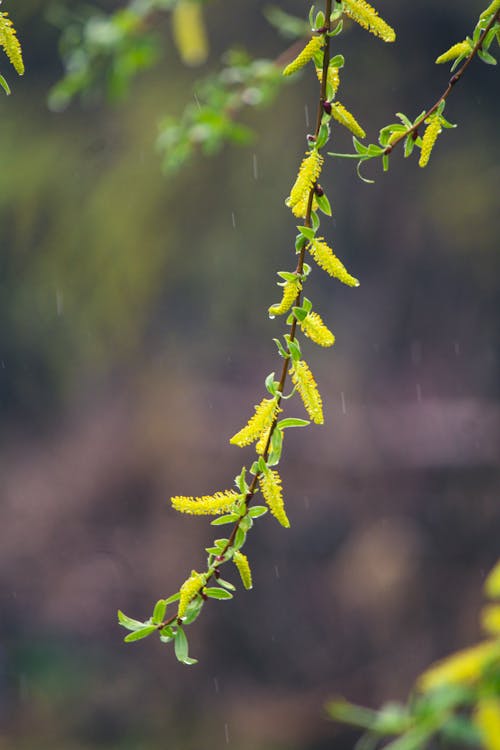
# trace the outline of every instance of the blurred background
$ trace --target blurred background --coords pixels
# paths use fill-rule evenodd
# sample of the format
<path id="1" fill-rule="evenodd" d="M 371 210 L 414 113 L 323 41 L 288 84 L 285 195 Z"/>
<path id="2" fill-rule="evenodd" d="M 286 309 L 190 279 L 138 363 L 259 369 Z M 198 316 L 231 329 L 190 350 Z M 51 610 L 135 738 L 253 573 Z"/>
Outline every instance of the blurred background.
<path id="1" fill-rule="evenodd" d="M 499 340 L 500 275 L 499 232 L 499 81 L 497 69 L 475 61 L 450 100 L 445 115 L 460 127 L 444 133 L 426 170 L 395 155 L 388 175 L 371 163 L 364 171 L 376 184 L 361 184 L 350 161 L 329 160 L 322 180 L 335 212 L 321 230 L 362 286 L 349 290 L 314 269 L 308 295 L 338 338 L 333 350 L 303 346 L 324 398 L 326 425 L 290 432 L 281 469 L 291 530 L 284 530 L 269 516 L 257 524 L 245 548 L 254 568 L 254 589 L 227 603 L 211 603 L 190 631 L 191 654 L 201 661 L 191 669 L 177 663 L 170 647 L 151 639 L 124 646 L 115 610 L 146 619 L 156 599 L 174 592 L 192 569 L 203 565 L 203 548 L 214 538 L 207 521 L 176 515 L 167 502 L 172 494 L 202 494 L 227 487 L 251 454 L 227 444 L 262 397 L 264 376 L 279 367 L 272 338 L 283 334 L 283 321 L 267 319 L 267 306 L 278 299 L 275 271 L 291 268 L 295 222 L 283 204 L 305 149 L 306 120 L 314 117 L 316 92 L 311 71 L 281 91 L 273 107 L 243 114 L 258 136 L 247 149 L 228 146 L 216 159 L 195 158 L 174 176 L 164 176 L 155 143 L 160 118 L 182 112 L 199 71 L 184 67 L 173 45 L 168 15 L 157 16 L 162 52 L 158 65 L 139 77 L 119 102 L 96 98 L 55 113 L 46 106 L 49 91 L 63 73 L 57 44 L 60 34 L 44 1 L 26 0 L 21 4 L 5 3 L 24 46 L 27 74 L 19 80 L 8 70 L 13 96 L 0 98 L 0 397 L 1 401 L 0 690 L 0 750 L 139 750 L 231 747 L 241 750 L 348 750 L 357 735 L 327 720 L 324 701 L 338 695 L 374 705 L 406 696 L 417 674 L 432 660 L 479 639 L 480 583 L 498 556 L 500 467 Z M 471 31 L 482 4 L 381 1 L 376 6 L 399 33 L 396 45 L 385 45 L 357 28 L 349 30 L 334 49 L 347 54 L 340 99 L 360 120 L 372 141 L 398 110 L 414 117 L 439 96 L 449 78 L 446 66 L 434 67 L 435 57 Z M 289 46 L 262 18 L 263 3 L 214 1 L 205 11 L 211 47 L 206 69 L 216 70 L 221 53 L 235 38 L 254 55 L 276 58 Z M 334 151 L 351 151 L 350 137 L 336 128 Z M 292 0 L 285 9 L 303 15 L 303 2 Z M 109 12 L 121 6 L 111 0 L 95 5 Z"/>

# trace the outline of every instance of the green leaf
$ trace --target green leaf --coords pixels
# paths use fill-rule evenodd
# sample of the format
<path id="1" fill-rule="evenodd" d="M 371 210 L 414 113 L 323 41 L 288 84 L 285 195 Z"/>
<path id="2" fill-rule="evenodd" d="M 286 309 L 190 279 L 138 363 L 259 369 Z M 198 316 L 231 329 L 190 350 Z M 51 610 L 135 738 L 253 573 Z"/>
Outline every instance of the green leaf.
<path id="1" fill-rule="evenodd" d="M 285 429 L 291 427 L 303 427 L 309 425 L 310 421 L 298 418 L 286 418 L 281 420 L 277 424 L 277 428 Z"/>
<path id="2" fill-rule="evenodd" d="M 269 456 L 267 462 L 268 466 L 273 466 L 278 464 L 280 460 L 282 452 L 283 440 L 283 431 L 276 426 L 272 434 L 270 446 Z"/>
<path id="3" fill-rule="evenodd" d="M 279 339 L 275 338 L 273 340 L 277 347 L 280 355 L 283 358 L 287 358 L 288 354 Z"/>
<path id="4" fill-rule="evenodd" d="M 235 484 L 242 494 L 246 494 L 248 490 L 248 485 L 246 481 L 246 473 L 247 469 L 244 465 L 239 475 L 235 479 Z"/>
<path id="5" fill-rule="evenodd" d="M 318 149 L 323 148 L 328 141 L 330 136 L 330 127 L 328 121 L 330 117 L 325 114 L 327 121 L 322 122 L 316 141 L 316 145 Z"/>
<path id="6" fill-rule="evenodd" d="M 148 626 L 134 632 L 130 633 L 124 638 L 124 642 L 128 642 L 126 643 L 137 641 L 147 637 L 158 629 L 154 626 Z"/>
<path id="7" fill-rule="evenodd" d="M 407 116 L 402 113 L 398 112 L 396 115 L 403 123 L 406 127 L 407 128 L 411 128 L 413 124 L 409 119 Z"/>
<path id="8" fill-rule="evenodd" d="M 275 381 L 275 373 L 273 372 L 266 377 L 265 382 L 265 386 L 269 393 L 273 396 L 277 396 L 277 386 L 280 384 Z"/>
<path id="9" fill-rule="evenodd" d="M 198 660 L 192 659 L 188 656 L 188 643 L 187 638 L 183 629 L 179 626 L 176 633 L 174 641 L 174 649 L 176 657 L 180 662 L 188 665 L 196 664 Z"/>
<path id="10" fill-rule="evenodd" d="M 383 154 L 382 158 L 383 170 L 385 172 L 387 172 L 389 169 L 389 154 Z"/>
<path id="11" fill-rule="evenodd" d="M 300 234 L 304 236 L 307 240 L 311 240 L 314 239 L 315 233 L 313 229 L 309 227 L 305 226 L 297 226 L 298 231 L 299 230 Z"/>
<path id="12" fill-rule="evenodd" d="M 311 215 L 311 222 L 314 232 L 318 232 L 317 231 L 320 225 L 320 221 L 318 216 L 316 212 L 312 210 Z"/>
<path id="13" fill-rule="evenodd" d="M 222 549 L 224 549 L 227 545 L 229 543 L 229 539 L 227 538 L 222 538 L 214 540 L 214 544 L 217 548 Z"/>
<path id="14" fill-rule="evenodd" d="M 239 516 L 236 514 L 228 514 L 219 517 L 211 521 L 211 525 L 216 526 L 228 524 L 233 523 L 238 520 Z"/>
<path id="15" fill-rule="evenodd" d="M 204 601 L 202 597 L 198 596 L 190 602 L 182 619 L 185 625 L 189 625 L 197 619 L 200 614 Z"/>
<path id="16" fill-rule="evenodd" d="M 144 622 L 138 621 L 129 617 L 125 615 L 122 611 L 118 610 L 118 620 L 120 625 L 131 631 L 136 631 L 144 627 Z"/>
<path id="17" fill-rule="evenodd" d="M 354 135 L 352 138 L 354 147 L 358 155 L 366 155 L 368 151 L 368 147 L 360 142 Z"/>
<path id="18" fill-rule="evenodd" d="M 175 633 L 174 629 L 170 626 L 166 626 L 159 631 L 160 636 L 160 640 L 165 643 L 169 642 L 174 639 L 175 635 Z"/>
<path id="19" fill-rule="evenodd" d="M 223 588 L 217 587 L 207 587 L 204 591 L 207 597 L 215 599 L 224 600 L 231 599 L 233 598 L 233 594 Z"/>
<path id="20" fill-rule="evenodd" d="M 337 54 L 330 59 L 329 63 L 329 67 L 341 68 L 344 67 L 345 61 L 345 57 L 341 54 Z"/>
<path id="21" fill-rule="evenodd" d="M 180 593 L 178 592 L 166 599 L 166 604 L 174 603 L 180 599 Z"/>
<path id="22" fill-rule="evenodd" d="M 155 623 L 161 623 L 164 619 L 167 607 L 167 603 L 165 599 L 159 599 L 155 605 L 152 617 L 152 621 Z"/>
<path id="23" fill-rule="evenodd" d="M 241 548 L 244 544 L 246 540 L 246 533 L 240 528 L 238 528 L 233 545 L 234 550 L 237 550 Z"/>
<path id="24" fill-rule="evenodd" d="M 327 216 L 332 216 L 332 212 L 330 203 L 325 193 L 321 196 L 317 196 L 317 201 L 319 209 Z"/>
<path id="25" fill-rule="evenodd" d="M 301 352 L 300 345 L 297 339 L 291 340 L 289 336 L 286 336 L 289 353 L 294 361 L 298 361 L 301 357 Z"/>
<path id="26" fill-rule="evenodd" d="M 340 21 L 335 28 L 331 30 L 328 34 L 329 37 L 333 37 L 341 33 L 343 28 L 343 22 L 341 19 Z"/>
<path id="27" fill-rule="evenodd" d="M 404 147 L 404 156 L 405 158 L 409 157 L 412 153 L 415 146 L 415 140 L 413 137 L 413 133 L 411 133 L 406 137 Z"/>
<path id="28" fill-rule="evenodd" d="M 269 509 L 265 506 L 254 506 L 249 509 L 249 515 L 254 519 L 259 517 L 267 513 Z"/>
<path id="29" fill-rule="evenodd" d="M 487 64 L 493 65 L 497 65 L 497 60 L 490 53 L 485 51 L 485 50 L 478 49 L 477 53 L 479 58 L 484 62 Z"/>
<path id="30" fill-rule="evenodd" d="M 218 578 L 217 581 L 220 585 L 227 589 L 231 591 L 235 591 L 236 590 L 235 586 L 231 583 L 222 579 L 223 578 Z"/>
<path id="31" fill-rule="evenodd" d="M 1 75 L 0 76 L 0 85 L 4 90 L 7 95 L 11 95 L 11 91 L 9 86 L 5 78 Z"/>

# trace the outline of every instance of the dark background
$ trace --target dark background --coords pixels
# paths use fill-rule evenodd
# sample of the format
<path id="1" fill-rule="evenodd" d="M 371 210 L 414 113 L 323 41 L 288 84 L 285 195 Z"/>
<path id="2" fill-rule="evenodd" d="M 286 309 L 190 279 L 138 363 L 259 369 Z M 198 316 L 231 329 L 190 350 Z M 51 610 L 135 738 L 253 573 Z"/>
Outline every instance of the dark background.
<path id="1" fill-rule="evenodd" d="M 57 30 L 46 20 L 46 2 L 5 3 L 24 45 L 27 73 L 20 81 L 8 70 L 14 96 L 0 98 L 0 381 L 1 419 L 0 592 L 0 748 L 23 750 L 157 750 L 196 750 L 228 746 L 243 750 L 342 750 L 352 747 L 355 735 L 328 722 L 323 705 L 336 694 L 373 704 L 405 697 L 417 674 L 434 659 L 477 639 L 482 580 L 498 555 L 499 425 L 499 81 L 497 69 L 475 61 L 451 98 L 445 114 L 460 127 L 443 133 L 427 169 L 396 155 L 386 176 L 374 164 L 366 168 L 376 185 L 361 184 L 350 161 L 327 161 L 324 180 L 335 214 L 321 229 L 362 286 L 349 290 L 314 269 L 308 295 L 338 338 L 332 351 L 303 345 L 325 401 L 326 425 L 289 434 L 281 469 L 291 530 L 284 530 L 269 516 L 256 526 L 245 549 L 254 568 L 254 589 L 227 603 L 211 603 L 190 630 L 191 652 L 201 663 L 189 669 L 177 663 L 170 647 L 151 639 L 125 646 L 115 610 L 147 618 L 156 599 L 174 592 L 192 568 L 203 567 L 203 548 L 213 537 L 207 522 L 175 514 L 167 500 L 173 494 L 202 494 L 227 487 L 251 454 L 227 444 L 262 397 L 264 376 L 279 367 L 272 338 L 284 332 L 281 321 L 268 321 L 266 307 L 277 299 L 275 270 L 291 268 L 295 222 L 283 204 L 305 148 L 304 104 L 314 113 L 316 92 L 311 71 L 283 90 L 273 109 L 245 116 L 259 134 L 250 149 L 227 148 L 216 160 L 198 159 L 174 178 L 162 176 L 155 141 L 159 118 L 182 111 L 198 73 L 182 68 L 171 40 L 168 20 L 160 21 L 165 49 L 160 66 L 137 80 L 127 100 L 51 113 L 45 104 L 48 91 L 61 74 Z M 483 4 L 380 1 L 379 11 L 398 31 L 398 43 L 389 46 L 353 27 L 334 48 L 347 56 L 340 99 L 363 123 L 371 141 L 398 110 L 412 117 L 434 102 L 449 80 L 446 66 L 433 66 L 436 56 L 470 32 Z M 262 3 L 216 1 L 206 11 L 212 47 L 209 69 L 235 36 L 255 54 L 276 58 L 287 46 L 261 18 Z M 333 150 L 350 150 L 350 138 L 337 128 Z M 288 2 L 285 9 L 304 13 L 302 2 Z"/>

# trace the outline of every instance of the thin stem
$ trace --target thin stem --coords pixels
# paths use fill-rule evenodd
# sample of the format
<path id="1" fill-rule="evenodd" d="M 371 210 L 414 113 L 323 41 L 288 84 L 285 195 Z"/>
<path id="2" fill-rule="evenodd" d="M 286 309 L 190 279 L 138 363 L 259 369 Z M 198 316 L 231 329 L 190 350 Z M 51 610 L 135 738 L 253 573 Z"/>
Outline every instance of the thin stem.
<path id="1" fill-rule="evenodd" d="M 413 126 L 404 131 L 389 145 L 385 149 L 383 153 L 386 155 L 390 154 L 396 145 L 405 139 L 411 134 L 416 134 L 420 125 L 438 109 L 441 103 L 446 100 L 455 86 L 462 77 L 476 55 L 481 48 L 485 38 L 492 27 L 500 18 L 500 10 L 490 18 L 490 20 L 472 50 L 470 54 L 457 72 L 451 78 L 446 88 L 433 106 L 417 119 Z"/>

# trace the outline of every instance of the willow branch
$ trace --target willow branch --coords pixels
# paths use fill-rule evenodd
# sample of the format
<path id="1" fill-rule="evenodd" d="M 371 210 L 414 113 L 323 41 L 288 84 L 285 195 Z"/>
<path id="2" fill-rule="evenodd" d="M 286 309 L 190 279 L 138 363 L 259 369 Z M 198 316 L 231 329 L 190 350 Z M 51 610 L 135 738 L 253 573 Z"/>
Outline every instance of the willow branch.
<path id="1" fill-rule="evenodd" d="M 326 100 L 327 76 L 330 58 L 330 38 L 328 33 L 331 29 L 332 0 L 325 0 L 325 25 L 321 32 L 325 34 L 325 43 L 323 49 L 323 60 L 322 73 L 317 111 L 316 126 L 312 139 L 316 140 L 320 131 L 323 115 L 323 104 Z M 233 548 L 238 530 L 243 519 L 246 515 L 257 489 L 258 480 L 262 472 L 258 470 L 253 478 L 245 497 L 246 512 L 236 521 L 226 544 L 219 554 L 220 562 L 224 562 L 225 554 Z M 277 400 L 278 406 L 281 402 L 283 393 L 286 383 L 291 355 L 287 354 L 284 358 L 278 388 L 279 395 Z M 309 192 L 306 215 L 304 222 L 305 226 L 311 227 L 312 208 L 316 185 L 314 183 Z M 272 437 L 277 425 L 278 418 L 276 417 L 271 426 L 263 454 L 264 461 L 268 459 Z M 300 251 L 295 273 L 300 277 L 303 273 L 306 249 L 304 244 Z M 179 621 L 177 615 L 173 615 L 168 619 L 157 625 L 155 629 L 159 630 L 178 621 L 181 625 L 183 620 Z M 213 577 L 218 578 L 218 566 L 216 564 L 209 567 L 206 583 Z M 295 317 L 291 324 L 289 332 L 290 341 L 294 341 L 296 334 L 297 321 Z M 295 306 L 300 306 L 301 300 L 301 291 L 299 291 L 295 301 Z M 193 599 L 202 592 L 203 586 L 193 595 Z"/>
<path id="2" fill-rule="evenodd" d="M 389 155 L 393 150 L 395 146 L 412 134 L 416 136 L 418 129 L 424 122 L 429 117 L 437 110 L 442 102 L 446 101 L 453 89 L 462 77 L 474 58 L 481 49 L 485 38 L 492 27 L 500 18 L 500 10 L 490 18 L 490 20 L 465 61 L 459 69 L 451 78 L 445 90 L 430 109 L 420 116 L 411 127 L 404 131 L 394 139 L 392 143 L 387 146 L 383 152 L 384 155 Z"/>

